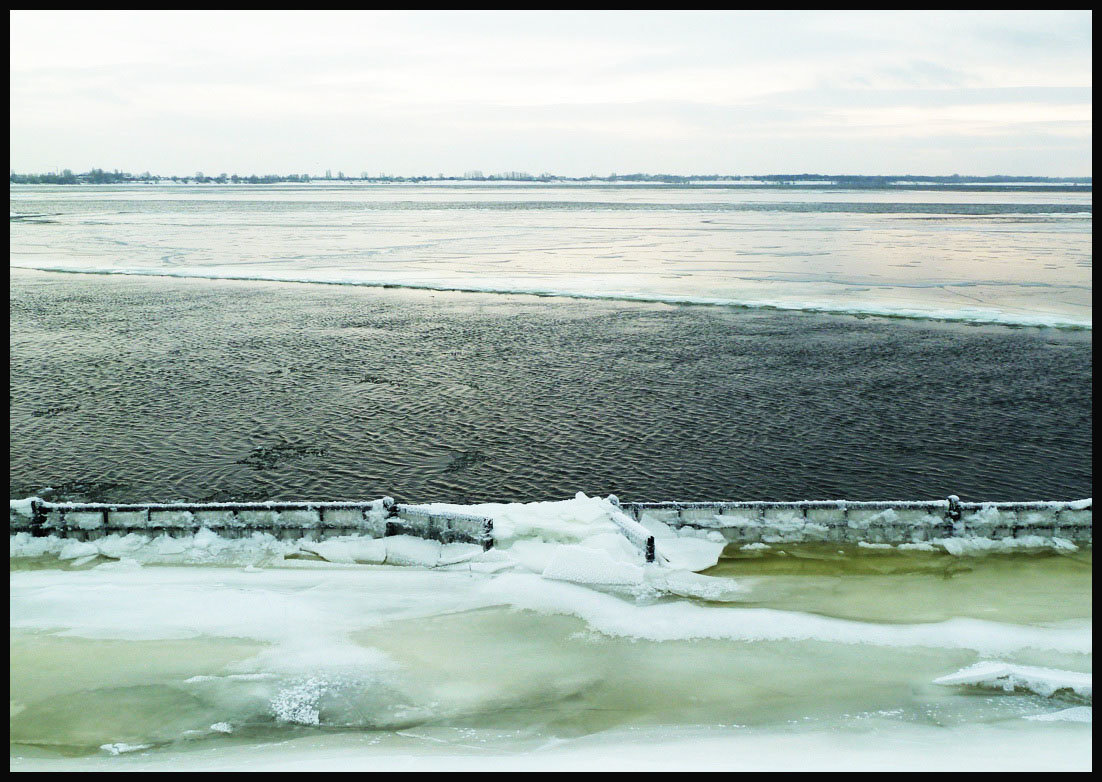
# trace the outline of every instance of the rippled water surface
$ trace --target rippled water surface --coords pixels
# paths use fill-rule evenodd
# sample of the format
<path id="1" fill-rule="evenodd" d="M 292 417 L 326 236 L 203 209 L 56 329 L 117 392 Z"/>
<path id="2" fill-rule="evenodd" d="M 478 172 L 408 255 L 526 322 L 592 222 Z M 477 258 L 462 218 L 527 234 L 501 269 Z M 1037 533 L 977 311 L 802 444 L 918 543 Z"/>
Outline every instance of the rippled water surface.
<path id="1" fill-rule="evenodd" d="M 516 501 L 567 497 L 580 490 L 637 499 L 936 498 L 954 492 L 969 500 L 1091 497 L 1091 333 L 688 306 L 228 281 L 113 278 L 13 272 L 11 287 L 10 496 L 52 492 L 57 497 L 105 500 L 394 497 L 430 501 Z"/>

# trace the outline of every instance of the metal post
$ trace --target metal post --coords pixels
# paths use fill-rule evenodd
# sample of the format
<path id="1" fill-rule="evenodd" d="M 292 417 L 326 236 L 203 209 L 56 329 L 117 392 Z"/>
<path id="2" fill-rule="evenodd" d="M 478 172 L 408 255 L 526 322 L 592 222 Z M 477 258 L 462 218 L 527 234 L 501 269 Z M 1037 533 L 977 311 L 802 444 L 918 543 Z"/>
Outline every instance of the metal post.
<path id="1" fill-rule="evenodd" d="M 31 532 L 33 537 L 43 537 L 47 536 L 45 525 L 47 515 L 44 509 L 42 501 L 34 498 L 31 502 Z"/>
<path id="2" fill-rule="evenodd" d="M 384 536 L 390 536 L 398 534 L 399 505 L 390 498 L 383 498 L 383 505 L 387 512 L 387 519 L 384 530 Z M 363 515 L 369 512 L 366 508 L 360 513 Z"/>
<path id="3" fill-rule="evenodd" d="M 957 495 L 950 495 L 947 497 L 948 507 L 946 516 L 953 523 L 953 535 L 963 535 L 964 531 L 964 526 L 962 520 L 962 511 L 960 499 Z"/>

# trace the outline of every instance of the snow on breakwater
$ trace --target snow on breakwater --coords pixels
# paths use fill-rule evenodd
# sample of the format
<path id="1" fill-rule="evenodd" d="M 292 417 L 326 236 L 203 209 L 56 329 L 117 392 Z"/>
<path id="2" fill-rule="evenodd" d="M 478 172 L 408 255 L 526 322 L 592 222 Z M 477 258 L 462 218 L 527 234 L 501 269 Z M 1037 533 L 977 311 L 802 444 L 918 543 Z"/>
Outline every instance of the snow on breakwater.
<path id="1" fill-rule="evenodd" d="M 399 505 L 387 498 L 365 503 L 232 503 L 184 505 L 156 504 L 147 505 L 44 503 L 36 498 L 10 501 L 9 523 L 13 533 L 12 556 L 67 552 L 67 559 L 143 550 L 146 556 L 166 556 L 208 560 L 212 549 L 232 561 L 261 560 L 307 553 L 336 562 L 408 563 L 425 566 L 454 565 L 453 556 L 468 560 L 463 546 L 508 548 L 510 558 L 534 572 L 575 573 L 575 565 L 563 561 L 573 553 L 588 571 L 605 571 L 603 578 L 624 579 L 624 572 L 612 577 L 618 563 L 640 564 L 655 560 L 674 569 L 697 571 L 713 566 L 727 544 L 766 546 L 779 543 L 855 543 L 868 548 L 898 546 L 904 549 L 942 550 L 955 555 L 1036 549 L 1073 550 L 1092 541 L 1092 499 L 1069 502 L 962 503 L 955 497 L 937 501 L 857 502 L 846 501 L 690 503 L 626 503 L 579 493 L 571 500 L 557 502 Z"/>
<path id="2" fill-rule="evenodd" d="M 35 535 L 51 534 L 82 540 L 113 533 L 181 534 L 207 528 L 229 537 L 239 537 L 259 530 L 286 539 L 305 535 L 324 538 L 342 535 L 361 534 L 376 537 L 409 534 L 448 543 L 456 542 L 475 543 L 487 548 L 492 544 L 492 523 L 489 519 L 460 512 L 434 513 L 421 508 L 395 503 L 392 498 L 386 497 L 372 501 L 293 502 L 268 501 L 264 502 L 111 504 L 97 503 L 50 503 L 37 498 L 11 501 L 9 523 L 11 531 L 28 531 Z"/>
<path id="3" fill-rule="evenodd" d="M 626 503 L 624 509 L 644 525 L 664 525 L 677 530 L 678 535 L 721 535 L 728 543 L 761 544 L 813 542 L 854 543 L 945 550 L 953 554 L 1036 548 L 1074 549 L 1077 543 L 1092 542 L 1092 500 L 964 503 L 952 495 L 945 500 L 860 502 L 848 501 L 752 502 L 688 502 Z"/>
<path id="4" fill-rule="evenodd" d="M 1038 549 L 1073 550 L 1092 541 L 1092 500 L 1015 502 L 962 502 L 956 497 L 931 501 L 666 502 L 620 502 L 616 497 L 590 498 L 579 492 L 573 500 L 519 503 L 482 503 L 467 507 L 449 503 L 399 504 L 388 498 L 365 502 L 150 503 L 146 504 L 46 502 L 37 498 L 10 501 L 9 530 L 88 541 L 104 535 L 133 533 L 182 535 L 208 529 L 231 538 L 261 532 L 286 541 L 298 537 L 320 541 L 353 534 L 380 537 L 406 534 L 440 542 L 508 546 L 520 541 L 547 543 L 577 543 L 589 535 L 616 534 L 650 562 L 656 559 L 692 570 L 714 565 L 713 550 L 726 544 L 821 543 L 857 543 L 866 547 L 894 545 L 957 554 Z"/>
<path id="5" fill-rule="evenodd" d="M 12 530 L 10 550 L 12 558 L 49 555 L 84 564 L 101 555 L 125 562 L 259 564 L 307 556 L 338 563 L 391 564 L 490 572 L 511 568 L 542 574 L 547 578 L 587 583 L 629 585 L 666 584 L 665 575 L 649 576 L 648 530 L 624 515 L 613 498 L 588 497 L 580 492 L 573 500 L 539 503 L 462 506 L 443 505 L 393 506 L 381 500 L 364 505 L 362 519 L 341 519 L 336 527 L 324 521 L 325 509 L 303 509 L 294 504 L 271 503 L 272 510 L 257 511 L 252 504 L 241 504 L 242 513 L 264 514 L 263 518 L 229 524 L 218 531 L 234 533 L 232 537 L 215 533 L 197 513 L 229 513 L 221 506 L 191 511 L 168 505 L 150 506 L 143 513 L 126 506 L 46 505 L 45 519 L 37 529 L 29 527 L 36 501 L 21 500 L 11 503 Z M 722 539 L 671 536 L 663 544 L 658 569 L 701 570 L 717 563 L 725 545 Z M 485 519 L 493 535 L 494 548 L 431 533 L 435 528 L 413 527 L 409 519 Z M 409 514 L 396 527 L 385 515 L 394 507 Z M 291 526 L 284 526 L 281 516 L 292 513 Z M 392 534 L 409 528 L 421 535 Z M 691 583 L 677 587 L 691 590 Z M 124 518 L 113 522 L 114 513 Z"/>

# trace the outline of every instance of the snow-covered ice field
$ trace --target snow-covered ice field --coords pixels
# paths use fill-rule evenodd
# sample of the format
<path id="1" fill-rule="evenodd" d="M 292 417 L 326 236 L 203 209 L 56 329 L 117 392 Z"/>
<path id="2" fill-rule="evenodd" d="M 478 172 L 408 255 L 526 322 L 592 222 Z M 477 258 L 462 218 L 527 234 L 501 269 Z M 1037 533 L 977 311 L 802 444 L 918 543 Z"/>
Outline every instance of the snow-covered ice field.
<path id="1" fill-rule="evenodd" d="M 1091 767 L 1091 551 L 1075 548 L 961 554 L 907 549 L 825 550 L 800 544 L 728 549 L 706 538 L 673 536 L 651 522 L 669 564 L 647 565 L 611 522 L 615 507 L 603 499 L 581 495 L 565 502 L 480 508 L 493 514 L 498 545 L 490 550 L 404 538 L 295 543 L 259 537 L 228 540 L 209 534 L 152 540 L 136 535 L 87 543 L 11 538 L 11 767 L 20 770 L 208 770 L 583 769 L 613 759 L 622 769 L 1085 769 Z"/>
<path id="2" fill-rule="evenodd" d="M 981 322 L 1091 328 L 1091 192 L 927 189 L 819 189 L 694 186 L 442 185 L 313 184 L 269 186 L 11 186 L 11 267 L 88 273 L 285 281 L 690 303 L 703 303 Z"/>

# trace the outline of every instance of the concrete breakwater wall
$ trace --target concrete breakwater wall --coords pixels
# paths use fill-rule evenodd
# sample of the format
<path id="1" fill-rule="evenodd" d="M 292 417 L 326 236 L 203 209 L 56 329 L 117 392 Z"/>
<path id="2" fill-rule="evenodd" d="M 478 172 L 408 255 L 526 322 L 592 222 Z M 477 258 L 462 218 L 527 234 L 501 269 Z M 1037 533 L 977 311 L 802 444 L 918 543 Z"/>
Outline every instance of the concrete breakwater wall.
<path id="1" fill-rule="evenodd" d="M 953 495 L 943 500 L 921 501 L 679 502 L 623 503 L 610 496 L 612 522 L 648 561 L 655 561 L 656 537 L 665 534 L 721 534 L 728 543 L 829 542 L 843 544 L 903 544 L 959 538 L 1018 539 L 1024 544 L 1039 540 L 1092 544 L 1092 501 L 963 503 Z M 89 541 L 115 534 L 189 536 L 205 528 L 225 537 L 245 537 L 259 531 L 281 539 L 327 539 L 351 534 L 377 538 L 407 534 L 446 543 L 474 543 L 487 550 L 495 544 L 492 517 L 397 503 L 389 497 L 372 501 L 131 504 L 85 503 L 53 503 L 34 498 L 10 501 L 9 532 Z"/>
<path id="2" fill-rule="evenodd" d="M 1064 502 L 961 502 L 956 496 L 942 500 L 904 501 L 696 502 L 623 503 L 624 512 L 644 524 L 651 518 L 676 529 L 691 528 L 703 531 L 719 531 L 729 543 L 816 542 L 901 544 L 951 538 L 1025 539 L 1033 537 L 1066 540 L 1078 544 L 1092 544 L 1092 499 Z"/>
<path id="3" fill-rule="evenodd" d="M 244 537 L 261 531 L 281 539 L 310 538 L 319 540 L 346 535 L 363 535 L 374 537 L 407 534 L 447 543 L 458 542 L 479 544 L 485 549 L 492 547 L 492 519 L 475 515 L 430 512 L 384 498 L 369 502 L 170 503 L 166 504 L 52 503 L 36 500 L 10 502 L 9 527 L 11 533 L 26 532 L 36 536 L 52 535 L 82 540 L 92 540 L 112 534 L 189 535 L 205 528 L 225 537 Z"/>

